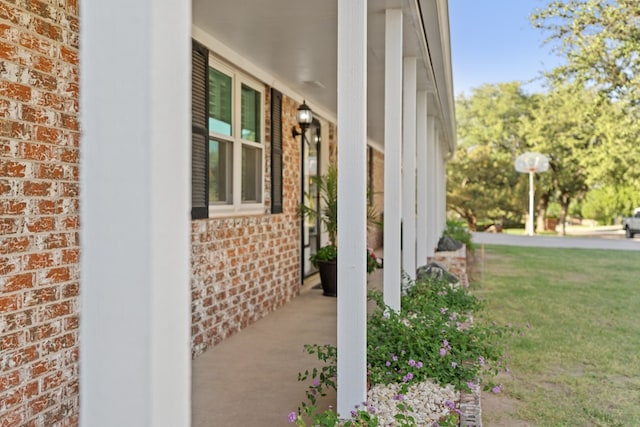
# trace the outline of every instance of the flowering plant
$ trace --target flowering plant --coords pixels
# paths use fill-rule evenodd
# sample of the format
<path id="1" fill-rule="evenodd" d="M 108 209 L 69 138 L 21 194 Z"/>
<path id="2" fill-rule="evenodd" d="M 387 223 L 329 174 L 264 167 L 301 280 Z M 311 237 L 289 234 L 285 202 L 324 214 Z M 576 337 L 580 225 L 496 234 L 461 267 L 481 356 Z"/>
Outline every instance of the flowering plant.
<path id="1" fill-rule="evenodd" d="M 367 273 L 371 273 L 377 269 L 378 268 L 382 268 L 382 259 L 377 257 L 373 250 L 368 249 L 367 252 Z"/>
<path id="2" fill-rule="evenodd" d="M 471 314 L 481 308 L 481 302 L 464 288 L 452 288 L 443 281 L 420 281 L 409 287 L 402 299 L 402 312 L 397 312 L 384 305 L 381 292 L 371 292 L 370 296 L 380 307 L 369 317 L 367 343 L 368 380 L 370 384 L 396 384 L 400 388 L 395 397 L 395 412 L 391 414 L 396 427 L 413 427 L 417 425 L 414 408 L 404 398 L 412 384 L 430 380 L 441 385 L 452 384 L 458 389 L 475 389 L 481 381 L 486 391 L 501 393 L 501 386 L 492 382 L 493 377 L 503 368 L 503 349 L 501 338 L 510 328 L 471 322 Z M 300 381 L 311 379 L 312 383 L 307 390 L 308 403 L 304 401 L 299 409 L 289 414 L 289 421 L 299 427 L 310 425 L 324 427 L 352 426 L 357 427 L 386 425 L 383 414 L 367 402 L 351 411 L 351 419 L 344 421 L 331 407 L 323 412 L 319 411 L 316 405 L 316 396 L 325 395 L 327 387 L 336 389 L 336 349 L 332 346 L 306 345 L 307 353 L 316 354 L 327 366 L 297 376 Z M 458 426 L 460 411 L 455 402 L 445 401 L 444 414 L 432 426 L 449 427 Z"/>

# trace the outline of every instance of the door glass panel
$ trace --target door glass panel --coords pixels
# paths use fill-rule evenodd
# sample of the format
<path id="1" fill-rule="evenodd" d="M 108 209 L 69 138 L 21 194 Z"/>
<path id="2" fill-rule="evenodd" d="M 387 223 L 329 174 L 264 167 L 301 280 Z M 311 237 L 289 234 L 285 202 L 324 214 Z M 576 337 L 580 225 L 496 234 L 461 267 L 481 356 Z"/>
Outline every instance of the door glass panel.
<path id="1" fill-rule="evenodd" d="M 304 202 L 309 206 L 313 206 L 317 214 L 313 217 L 306 217 L 303 221 L 303 272 L 305 277 L 318 271 L 309 260 L 309 257 L 316 253 L 320 246 L 320 205 L 319 194 L 314 179 L 319 173 L 320 169 L 319 158 L 320 160 L 320 129 L 319 124 L 315 123 L 310 126 L 305 135 L 303 147 L 303 184 Z"/>

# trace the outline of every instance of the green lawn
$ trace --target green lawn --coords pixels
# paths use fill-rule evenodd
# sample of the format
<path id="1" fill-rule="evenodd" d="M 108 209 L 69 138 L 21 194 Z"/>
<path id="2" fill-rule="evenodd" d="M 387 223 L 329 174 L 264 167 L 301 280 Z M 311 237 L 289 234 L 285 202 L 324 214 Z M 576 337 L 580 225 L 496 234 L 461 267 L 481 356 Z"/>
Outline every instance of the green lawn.
<path id="1" fill-rule="evenodd" d="M 525 336 L 508 337 L 508 365 L 511 372 L 500 379 L 504 386 L 505 399 L 511 398 L 518 401 L 515 417 L 537 426 L 640 426 L 640 252 L 568 249 L 528 248 L 487 246 L 483 260 L 478 250 L 478 266 L 483 272 L 475 274 L 474 293 L 486 301 L 485 320 L 520 326 Z"/>

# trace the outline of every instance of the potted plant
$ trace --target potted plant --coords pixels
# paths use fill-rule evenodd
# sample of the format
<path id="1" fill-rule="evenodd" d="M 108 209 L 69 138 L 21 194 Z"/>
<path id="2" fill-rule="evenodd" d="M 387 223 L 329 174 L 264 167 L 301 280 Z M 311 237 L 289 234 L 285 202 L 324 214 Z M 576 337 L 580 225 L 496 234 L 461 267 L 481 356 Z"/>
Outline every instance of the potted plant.
<path id="1" fill-rule="evenodd" d="M 313 179 L 321 199 L 321 205 L 319 213 L 321 222 L 328 233 L 328 243 L 310 257 L 310 261 L 319 270 L 324 296 L 337 296 L 337 230 L 338 225 L 337 216 L 337 207 L 338 197 L 337 186 L 338 182 L 337 173 L 337 167 L 334 163 L 330 163 L 326 174 L 321 176 L 314 176 Z M 381 261 L 371 250 L 367 250 L 367 272 L 371 272 L 381 265 Z M 299 207 L 299 216 L 314 218 L 318 214 L 311 203 L 307 204 L 302 203 Z M 371 224 L 376 224 L 377 214 L 373 208 L 369 206 L 367 222 Z M 305 198 L 311 202 L 310 194 L 305 194 Z M 371 258 L 375 260 L 375 264 L 370 262 Z"/>

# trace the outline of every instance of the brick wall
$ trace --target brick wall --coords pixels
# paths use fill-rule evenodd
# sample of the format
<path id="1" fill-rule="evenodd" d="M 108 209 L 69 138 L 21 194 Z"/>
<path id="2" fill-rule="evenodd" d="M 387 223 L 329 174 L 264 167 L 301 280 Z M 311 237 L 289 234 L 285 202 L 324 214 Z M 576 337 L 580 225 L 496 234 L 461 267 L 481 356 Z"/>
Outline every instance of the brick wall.
<path id="1" fill-rule="evenodd" d="M 467 257 L 467 250 L 464 245 L 456 251 L 437 251 L 433 257 L 429 257 L 428 263 L 436 262 L 460 279 L 460 285 L 464 287 L 468 287 L 469 283 L 467 267 L 468 266 Z"/>
<path id="2" fill-rule="evenodd" d="M 384 210 L 384 154 L 372 148 L 369 153 L 374 157 L 367 163 L 373 169 L 369 172 L 372 178 L 370 191 L 372 192 L 372 205 L 377 213 L 383 214 Z M 383 246 L 383 231 L 381 228 L 373 226 L 368 228 L 368 234 L 367 245 L 371 248 L 379 248 Z"/>
<path id="3" fill-rule="evenodd" d="M 78 162 L 79 137 L 78 126 L 78 8 L 76 0 L 0 0 L 0 184 L 0 426 L 70 426 L 78 423 L 78 341 L 79 241 Z"/>
<path id="4" fill-rule="evenodd" d="M 267 89 L 266 111 L 267 123 L 265 149 L 265 167 L 266 187 L 265 214 L 192 221 L 192 350 L 194 358 L 203 353 L 206 349 L 257 320 L 281 306 L 299 293 L 301 281 L 300 274 L 300 221 L 296 214 L 300 196 L 300 153 L 298 141 L 291 136 L 290 130 L 296 123 L 296 111 L 298 104 L 283 96 L 283 213 L 274 215 L 269 214 L 270 175 L 269 102 Z"/>

